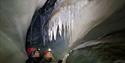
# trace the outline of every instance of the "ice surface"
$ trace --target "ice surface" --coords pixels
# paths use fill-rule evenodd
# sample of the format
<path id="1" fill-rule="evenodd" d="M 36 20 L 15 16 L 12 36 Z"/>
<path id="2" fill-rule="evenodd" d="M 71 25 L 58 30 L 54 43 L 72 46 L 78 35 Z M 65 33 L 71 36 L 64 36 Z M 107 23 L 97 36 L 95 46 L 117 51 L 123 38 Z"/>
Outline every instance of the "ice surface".
<path id="1" fill-rule="evenodd" d="M 86 6 L 89 2 L 88 0 L 80 0 L 82 1 L 78 1 L 75 5 L 71 5 L 59 8 L 59 13 L 58 13 L 52 17 L 52 18 L 49 22 L 49 31 L 48 29 L 49 37 L 50 41 L 53 40 L 52 38 L 54 37 L 54 40 L 56 40 L 57 30 L 58 27 L 60 29 L 58 30 L 60 35 L 61 37 L 62 35 L 63 30 L 64 32 L 64 34 L 69 33 L 71 35 L 72 35 L 71 32 L 72 34 L 71 30 L 74 28 L 73 25 L 75 21 L 76 17 L 77 16 L 81 17 L 77 14 L 80 14 L 79 10 L 80 12 L 80 8 L 81 9 Z"/>

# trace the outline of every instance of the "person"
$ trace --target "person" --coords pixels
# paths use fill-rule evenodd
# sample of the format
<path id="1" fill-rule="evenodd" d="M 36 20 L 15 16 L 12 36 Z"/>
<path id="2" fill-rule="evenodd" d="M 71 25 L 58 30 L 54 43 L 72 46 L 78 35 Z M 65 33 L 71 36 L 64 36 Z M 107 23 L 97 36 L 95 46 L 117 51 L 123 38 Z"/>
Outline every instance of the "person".
<path id="1" fill-rule="evenodd" d="M 41 59 L 41 57 L 40 50 L 37 48 L 28 48 L 27 51 L 28 57 L 29 57 L 27 61 L 25 62 L 28 63 L 40 63 Z"/>
<path id="2" fill-rule="evenodd" d="M 54 59 L 54 57 L 52 53 L 50 47 L 48 50 L 44 50 L 42 53 L 42 55 L 43 59 L 41 59 L 45 62 L 48 62 L 49 63 L 53 61 Z"/>

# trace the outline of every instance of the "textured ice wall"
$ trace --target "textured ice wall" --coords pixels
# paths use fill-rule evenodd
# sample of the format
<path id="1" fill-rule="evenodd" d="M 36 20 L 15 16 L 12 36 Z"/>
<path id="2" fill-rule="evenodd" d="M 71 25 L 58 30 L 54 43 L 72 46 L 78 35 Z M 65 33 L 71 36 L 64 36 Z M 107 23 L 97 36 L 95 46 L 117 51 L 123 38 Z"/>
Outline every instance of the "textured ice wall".
<path id="1" fill-rule="evenodd" d="M 36 8 L 43 5 L 43 3 L 47 0 L 41 0 L 41 3 L 40 1 L 39 3 L 40 0 L 0 0 L 0 63 L 25 63 L 26 58 L 25 49 L 25 42 L 26 32 L 30 23 L 32 16 Z"/>
<path id="2" fill-rule="evenodd" d="M 61 32 L 64 27 L 64 31 L 65 31 L 69 33 L 69 44 L 70 42 L 69 46 L 70 46 L 76 41 L 80 39 L 80 38 L 85 36 L 89 31 L 100 23 L 104 21 L 105 19 L 111 15 L 120 8 L 124 5 L 125 1 L 123 0 L 120 1 L 116 0 L 100 0 L 102 1 L 98 0 L 63 0 L 64 4 L 62 6 L 61 5 L 59 9 L 55 11 L 54 16 L 53 14 L 51 21 L 50 19 L 49 26 L 50 26 L 48 31 L 49 33 L 50 39 L 51 41 L 53 36 L 56 40 L 56 37 L 57 27 L 59 27 L 59 31 L 61 36 Z"/>

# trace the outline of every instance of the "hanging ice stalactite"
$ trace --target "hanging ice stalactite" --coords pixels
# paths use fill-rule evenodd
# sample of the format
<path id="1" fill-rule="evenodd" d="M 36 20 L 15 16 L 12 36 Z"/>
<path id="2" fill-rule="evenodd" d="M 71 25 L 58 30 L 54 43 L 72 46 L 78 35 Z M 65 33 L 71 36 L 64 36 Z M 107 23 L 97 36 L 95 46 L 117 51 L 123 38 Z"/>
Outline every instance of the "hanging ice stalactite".
<path id="1" fill-rule="evenodd" d="M 55 16 L 54 14 L 52 18 L 49 22 L 49 30 L 48 30 L 50 42 L 54 36 L 54 40 L 56 40 L 57 30 L 58 26 L 59 28 L 58 33 L 59 31 L 60 36 L 62 36 L 62 32 L 63 32 L 65 37 L 66 33 L 67 33 L 71 36 L 72 35 L 72 31 L 71 31 L 73 28 L 74 21 L 76 21 L 76 16 L 78 20 L 80 17 L 78 19 L 78 15 L 80 12 L 78 11 L 82 9 L 81 8 L 85 7 L 89 2 L 89 0 L 82 0 L 84 1 L 79 1 L 78 3 L 74 5 L 70 5 L 64 6 L 59 8 L 59 12 L 55 13 Z"/>

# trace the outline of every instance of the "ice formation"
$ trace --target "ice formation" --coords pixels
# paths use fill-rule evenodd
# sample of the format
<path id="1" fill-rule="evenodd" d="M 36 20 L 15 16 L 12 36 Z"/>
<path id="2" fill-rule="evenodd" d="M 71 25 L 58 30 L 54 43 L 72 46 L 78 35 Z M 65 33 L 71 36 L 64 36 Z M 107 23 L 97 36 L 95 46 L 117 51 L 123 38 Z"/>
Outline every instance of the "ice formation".
<path id="1" fill-rule="evenodd" d="M 72 33 L 71 30 L 72 30 L 74 25 L 73 24 L 76 18 L 74 17 L 78 16 L 81 17 L 77 14 L 81 13 L 78 11 L 87 5 L 89 1 L 87 0 L 81 0 L 79 1 L 78 2 L 78 3 L 74 5 L 70 5 L 62 7 L 59 8 L 59 12 L 58 12 L 53 16 L 49 22 L 49 30 L 48 28 L 49 39 L 50 41 L 53 40 L 53 37 L 55 41 L 56 40 L 57 30 L 59 27 L 58 33 L 59 31 L 60 36 L 62 36 L 62 32 L 64 32 L 64 36 L 65 36 L 67 32 L 71 37 Z"/>

